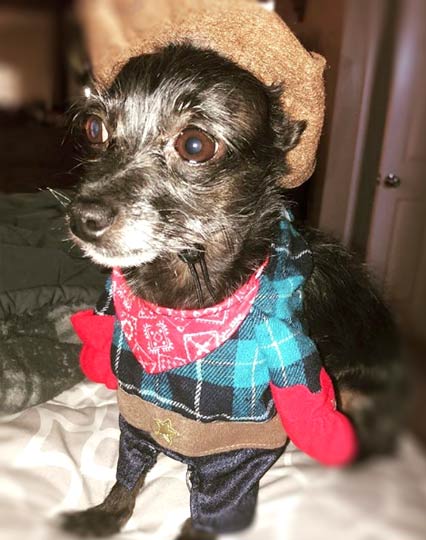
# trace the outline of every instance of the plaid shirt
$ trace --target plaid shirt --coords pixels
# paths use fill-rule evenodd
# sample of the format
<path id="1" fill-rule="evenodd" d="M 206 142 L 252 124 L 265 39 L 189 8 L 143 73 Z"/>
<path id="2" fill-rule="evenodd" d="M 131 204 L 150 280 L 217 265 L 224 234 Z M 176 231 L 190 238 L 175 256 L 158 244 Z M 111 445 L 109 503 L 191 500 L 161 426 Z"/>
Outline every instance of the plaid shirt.
<path id="1" fill-rule="evenodd" d="M 319 373 L 322 366 L 315 345 L 308 336 L 302 322 L 303 298 L 303 284 L 310 274 L 312 267 L 312 255 L 305 242 L 287 219 L 283 219 L 280 226 L 280 235 L 273 249 L 268 265 L 260 278 L 260 287 L 251 311 L 231 338 L 200 360 L 159 374 L 148 374 L 135 359 L 124 336 L 119 320 L 115 319 L 111 356 L 112 368 L 122 389 L 164 409 L 173 411 L 191 419 L 205 422 L 218 421 L 241 421 L 262 422 L 274 417 L 276 411 L 270 389 L 270 383 L 282 388 L 304 385 L 312 392 L 320 391 Z M 114 314 L 111 284 L 109 279 L 105 295 L 98 305 L 98 314 Z"/>

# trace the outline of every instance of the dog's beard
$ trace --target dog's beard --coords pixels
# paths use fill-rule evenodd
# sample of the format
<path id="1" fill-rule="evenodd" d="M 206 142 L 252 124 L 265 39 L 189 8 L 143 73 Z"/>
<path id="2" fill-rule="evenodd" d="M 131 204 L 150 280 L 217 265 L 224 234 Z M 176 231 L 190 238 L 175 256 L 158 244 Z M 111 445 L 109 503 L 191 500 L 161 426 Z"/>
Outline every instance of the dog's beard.
<path id="1" fill-rule="evenodd" d="M 154 261 L 159 254 L 154 251 L 150 251 L 146 250 L 137 252 L 120 255 L 114 255 L 109 253 L 101 248 L 97 248 L 90 244 L 86 244 L 82 246 L 83 253 L 94 262 L 102 266 L 110 268 L 116 267 L 125 268 L 129 268 L 139 266 Z"/>
<path id="2" fill-rule="evenodd" d="M 146 220 L 126 222 L 116 231 L 112 234 L 110 238 L 98 245 L 90 242 L 86 242 L 74 236 L 73 241 L 78 244 L 85 256 L 89 258 L 99 265 L 111 268 L 116 267 L 127 268 L 142 265 L 153 261 L 160 254 L 162 242 L 158 237 L 154 242 L 154 234 L 152 225 Z"/>
<path id="3" fill-rule="evenodd" d="M 177 230 L 172 232 L 169 227 L 159 219 L 154 220 L 144 219 L 135 219 L 121 220 L 120 226 L 116 227 L 97 243 L 87 242 L 71 234 L 72 241 L 79 245 L 85 256 L 102 266 L 110 268 L 116 267 L 127 268 L 140 266 L 153 261 L 158 257 L 168 257 L 177 256 L 184 251 L 194 249 L 194 246 L 204 245 L 208 241 L 208 237 L 214 239 L 216 232 L 209 230 L 208 224 L 204 224 L 198 219 L 189 218 L 183 223 L 175 224 L 171 226 Z"/>

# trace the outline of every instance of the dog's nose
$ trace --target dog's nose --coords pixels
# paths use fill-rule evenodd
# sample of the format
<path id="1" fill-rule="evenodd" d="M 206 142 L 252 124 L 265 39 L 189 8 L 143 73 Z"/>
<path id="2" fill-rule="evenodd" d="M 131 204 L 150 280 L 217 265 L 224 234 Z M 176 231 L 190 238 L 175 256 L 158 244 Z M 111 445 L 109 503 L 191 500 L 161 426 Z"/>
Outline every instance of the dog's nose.
<path id="1" fill-rule="evenodd" d="M 90 200 L 80 199 L 72 204 L 69 214 L 70 222 L 70 229 L 75 235 L 83 240 L 92 241 L 100 239 L 111 226 L 116 218 L 117 212 L 114 208 L 109 205 Z"/>

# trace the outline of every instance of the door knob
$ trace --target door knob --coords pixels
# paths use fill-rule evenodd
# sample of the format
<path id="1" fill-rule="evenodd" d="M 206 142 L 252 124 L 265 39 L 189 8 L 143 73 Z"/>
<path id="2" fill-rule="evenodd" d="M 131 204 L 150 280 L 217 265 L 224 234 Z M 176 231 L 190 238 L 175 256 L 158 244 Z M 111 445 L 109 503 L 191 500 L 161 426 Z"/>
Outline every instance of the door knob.
<path id="1" fill-rule="evenodd" d="M 401 183 L 401 178 L 396 175 L 392 173 L 389 173 L 384 179 L 384 185 L 389 188 L 395 188 L 399 187 Z"/>

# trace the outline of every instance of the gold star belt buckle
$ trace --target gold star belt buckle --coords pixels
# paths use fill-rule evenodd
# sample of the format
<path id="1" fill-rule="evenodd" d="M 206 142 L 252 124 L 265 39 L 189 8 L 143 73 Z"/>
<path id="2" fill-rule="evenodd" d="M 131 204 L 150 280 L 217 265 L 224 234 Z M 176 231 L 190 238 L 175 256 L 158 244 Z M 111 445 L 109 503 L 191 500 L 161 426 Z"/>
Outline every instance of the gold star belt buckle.
<path id="1" fill-rule="evenodd" d="M 154 433 L 156 436 L 161 437 L 172 447 L 174 440 L 176 436 L 179 436 L 179 433 L 173 428 L 170 418 L 163 421 L 158 419 L 154 420 L 156 426 Z"/>

